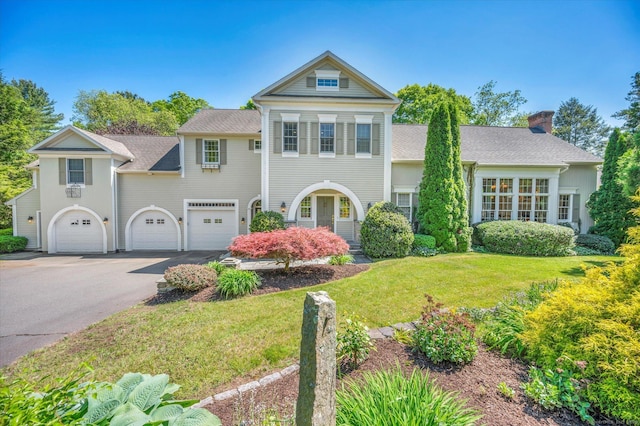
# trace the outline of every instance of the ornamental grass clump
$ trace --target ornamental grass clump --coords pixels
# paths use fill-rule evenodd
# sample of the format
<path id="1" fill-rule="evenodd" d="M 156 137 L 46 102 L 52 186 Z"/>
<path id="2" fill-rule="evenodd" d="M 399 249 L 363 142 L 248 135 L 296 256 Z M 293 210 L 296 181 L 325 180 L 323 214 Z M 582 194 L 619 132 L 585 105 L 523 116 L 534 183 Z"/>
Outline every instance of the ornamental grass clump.
<path id="1" fill-rule="evenodd" d="M 261 280 L 257 273 L 253 271 L 249 271 L 234 269 L 229 269 L 219 277 L 217 284 L 217 290 L 223 298 L 228 299 L 247 295 L 253 292 L 259 287 Z"/>
<path id="2" fill-rule="evenodd" d="M 374 425 L 397 426 L 413 425 L 430 426 L 448 425 L 467 426 L 475 425 L 482 416 L 475 410 L 467 407 L 465 401 L 459 399 L 456 393 L 444 391 L 430 379 L 428 373 L 424 374 L 415 368 L 408 378 L 403 374 L 399 365 L 392 371 L 379 371 L 375 373 L 365 372 L 361 380 L 349 382 L 336 392 L 336 404 L 337 408 L 336 425 Z"/>
<path id="3" fill-rule="evenodd" d="M 165 280 L 172 286 L 185 291 L 198 291 L 216 284 L 217 278 L 216 270 L 203 265 L 191 264 L 182 264 L 166 269 L 164 276 Z"/>
<path id="4" fill-rule="evenodd" d="M 413 345 L 416 350 L 423 353 L 428 359 L 435 363 L 448 362 L 459 364 L 470 363 L 478 353 L 478 347 L 474 337 L 475 326 L 471 322 L 467 313 L 458 312 L 452 309 L 443 309 L 442 303 L 436 303 L 430 295 L 426 295 L 427 303 L 423 309 L 422 318 L 413 334 Z"/>

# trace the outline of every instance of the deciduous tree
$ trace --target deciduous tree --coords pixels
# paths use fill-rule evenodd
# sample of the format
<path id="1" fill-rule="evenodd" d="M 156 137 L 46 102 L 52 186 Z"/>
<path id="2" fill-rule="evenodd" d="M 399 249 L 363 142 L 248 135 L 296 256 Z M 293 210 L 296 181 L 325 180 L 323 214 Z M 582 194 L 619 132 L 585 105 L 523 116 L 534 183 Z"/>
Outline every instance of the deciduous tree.
<path id="1" fill-rule="evenodd" d="M 605 124 L 603 119 L 597 115 L 597 109 L 592 106 L 587 106 L 580 103 L 577 98 L 573 97 L 566 101 L 561 103 L 559 108 L 553 119 L 554 125 L 553 131 L 554 135 L 576 146 L 589 151 L 597 155 L 601 155 L 604 149 L 606 143 L 606 139 L 611 129 Z"/>
<path id="2" fill-rule="evenodd" d="M 257 108 L 252 99 L 249 99 L 245 105 L 241 106 L 240 107 L 241 110 L 256 110 Z"/>
<path id="3" fill-rule="evenodd" d="M 402 100 L 402 104 L 398 107 L 393 116 L 393 123 L 428 124 L 431 117 L 437 105 L 443 102 L 448 102 L 456 105 L 460 113 L 460 120 L 463 125 L 469 123 L 469 117 L 472 111 L 471 100 L 466 96 L 457 94 L 454 89 L 446 89 L 433 83 L 426 86 L 421 86 L 417 84 L 405 86 L 396 93 L 397 97 Z"/>
<path id="4" fill-rule="evenodd" d="M 587 203 L 590 214 L 596 223 L 589 232 L 609 237 L 618 247 L 624 241 L 626 230 L 635 224 L 630 211 L 633 206 L 630 198 L 623 193 L 623 186 L 619 183 L 618 162 L 620 158 L 626 151 L 625 135 L 621 133 L 619 129 L 615 129 L 612 134 L 606 147 L 600 188 L 591 195 Z"/>
<path id="5" fill-rule="evenodd" d="M 291 263 L 297 260 L 311 260 L 328 256 L 344 254 L 348 251 L 349 246 L 342 238 L 325 228 L 318 228 L 312 229 L 297 227 L 291 227 L 284 230 L 277 230 L 269 232 L 258 232 L 236 237 L 229 248 L 233 255 L 242 257 L 275 259 L 276 263 L 284 265 L 285 272 L 289 271 Z"/>
<path id="6" fill-rule="evenodd" d="M 523 114 L 519 111 L 519 107 L 528 101 L 521 94 L 521 90 L 515 90 L 511 92 L 495 92 L 496 82 L 492 80 L 477 89 L 472 103 L 473 109 L 471 116 L 471 124 L 489 126 L 512 126 L 524 124 L 522 118 Z"/>
<path id="7" fill-rule="evenodd" d="M 209 108 L 211 107 L 206 100 L 199 98 L 192 98 L 182 91 L 178 91 L 171 94 L 167 100 L 159 100 L 152 103 L 153 111 L 168 111 L 172 113 L 176 119 L 179 126 L 185 123 L 199 111 L 205 108 Z"/>
<path id="8" fill-rule="evenodd" d="M 455 237 L 454 224 L 454 208 L 457 204 L 456 197 L 456 191 L 453 176 L 453 155 L 451 125 L 451 120 L 447 104 L 440 104 L 435 110 L 429 124 L 425 152 L 423 177 L 420 186 L 418 216 L 422 232 L 432 236 L 436 239 L 436 247 L 449 251 L 456 251 L 457 242 Z"/>

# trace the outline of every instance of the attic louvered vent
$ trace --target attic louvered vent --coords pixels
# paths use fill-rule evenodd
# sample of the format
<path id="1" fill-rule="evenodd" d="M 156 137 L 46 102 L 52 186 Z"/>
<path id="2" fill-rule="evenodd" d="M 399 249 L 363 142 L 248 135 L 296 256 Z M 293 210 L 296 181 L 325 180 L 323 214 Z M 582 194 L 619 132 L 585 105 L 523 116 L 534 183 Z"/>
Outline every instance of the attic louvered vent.
<path id="1" fill-rule="evenodd" d="M 80 185 L 76 184 L 73 184 L 66 188 L 65 191 L 68 199 L 69 198 L 81 198 L 81 189 Z"/>

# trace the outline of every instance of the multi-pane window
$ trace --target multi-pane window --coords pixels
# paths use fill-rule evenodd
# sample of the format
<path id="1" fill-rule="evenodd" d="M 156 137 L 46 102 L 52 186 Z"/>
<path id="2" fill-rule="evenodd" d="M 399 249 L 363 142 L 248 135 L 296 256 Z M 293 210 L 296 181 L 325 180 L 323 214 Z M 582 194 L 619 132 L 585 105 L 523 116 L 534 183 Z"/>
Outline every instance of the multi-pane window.
<path id="1" fill-rule="evenodd" d="M 146 219 L 145 220 L 145 224 L 153 224 L 154 222 L 154 220 L 149 218 L 148 218 Z"/>
<path id="2" fill-rule="evenodd" d="M 337 88 L 338 86 L 338 79 L 332 78 L 318 78 L 317 81 L 317 87 L 328 87 Z"/>
<path id="3" fill-rule="evenodd" d="M 298 122 L 283 122 L 283 152 L 298 152 Z"/>
<path id="4" fill-rule="evenodd" d="M 511 220 L 512 214 L 513 185 L 513 179 L 507 179 L 501 178 L 500 180 L 498 202 L 498 220 Z"/>
<path id="5" fill-rule="evenodd" d="M 495 219 L 495 209 L 497 186 L 497 178 L 483 178 L 482 185 L 483 194 L 482 199 L 481 221 L 487 221 Z"/>
<path id="6" fill-rule="evenodd" d="M 302 200 L 300 207 L 300 217 L 303 218 L 311 218 L 311 198 L 312 197 L 308 196 Z"/>
<path id="7" fill-rule="evenodd" d="M 405 217 L 411 222 L 412 212 L 411 197 L 411 193 L 396 193 L 396 204 L 402 212 Z"/>
<path id="8" fill-rule="evenodd" d="M 82 225 L 91 225 L 91 220 L 89 219 L 83 219 L 82 221 Z"/>
<path id="9" fill-rule="evenodd" d="M 558 221 L 571 221 L 570 214 L 571 201 L 570 203 L 571 195 L 569 194 L 559 194 Z"/>
<path id="10" fill-rule="evenodd" d="M 356 153 L 362 154 L 366 153 L 367 154 L 371 154 L 371 124 L 356 124 Z"/>
<path id="11" fill-rule="evenodd" d="M 534 220 L 537 222 L 547 222 L 548 206 L 549 179 L 536 179 L 535 186 L 535 194 L 536 192 L 535 201 Z"/>
<path id="12" fill-rule="evenodd" d="M 84 175 L 84 159 L 67 159 L 67 184 L 85 184 Z"/>
<path id="13" fill-rule="evenodd" d="M 219 164 L 220 155 L 219 150 L 219 140 L 203 140 L 203 164 Z"/>
<path id="14" fill-rule="evenodd" d="M 340 218 L 350 218 L 351 214 L 351 205 L 350 201 L 348 197 L 342 197 L 342 195 L 339 199 L 340 205 Z"/>
<path id="15" fill-rule="evenodd" d="M 320 153 L 334 153 L 335 123 L 320 123 Z"/>
<path id="16" fill-rule="evenodd" d="M 156 224 L 163 224 L 161 225 L 165 224 L 165 219 L 156 219 Z"/>
<path id="17" fill-rule="evenodd" d="M 254 143 L 254 150 L 257 151 L 261 151 L 261 140 L 255 140 Z"/>

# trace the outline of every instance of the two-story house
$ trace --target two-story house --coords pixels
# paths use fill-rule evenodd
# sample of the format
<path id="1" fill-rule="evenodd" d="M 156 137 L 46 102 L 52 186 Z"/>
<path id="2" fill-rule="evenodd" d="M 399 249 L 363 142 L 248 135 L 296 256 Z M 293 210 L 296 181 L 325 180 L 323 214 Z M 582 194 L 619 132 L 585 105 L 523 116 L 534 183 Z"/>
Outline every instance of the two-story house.
<path id="1" fill-rule="evenodd" d="M 33 170 L 33 187 L 12 200 L 14 234 L 29 237 L 29 248 L 50 252 L 104 252 L 120 250 L 204 250 L 225 249 L 236 235 L 247 233 L 254 214 L 262 209 L 282 212 L 288 222 L 307 227 L 327 226 L 347 240 L 358 240 L 360 224 L 371 204 L 383 200 L 395 202 L 411 220 L 419 202 L 417 197 L 428 127 L 421 125 L 392 125 L 392 116 L 399 99 L 329 51 L 324 53 L 253 96 L 257 110 L 232 110 L 210 109 L 199 112 L 171 137 L 112 135 L 98 135 L 69 125 L 29 150 L 40 158 L 28 167 Z M 530 128 L 462 126 L 462 157 L 469 199 L 471 222 L 496 219 L 533 220 L 550 223 L 569 222 L 585 230 L 592 222 L 583 204 L 597 186 L 597 167 L 602 160 L 551 135 L 551 111 L 530 116 Z"/>

